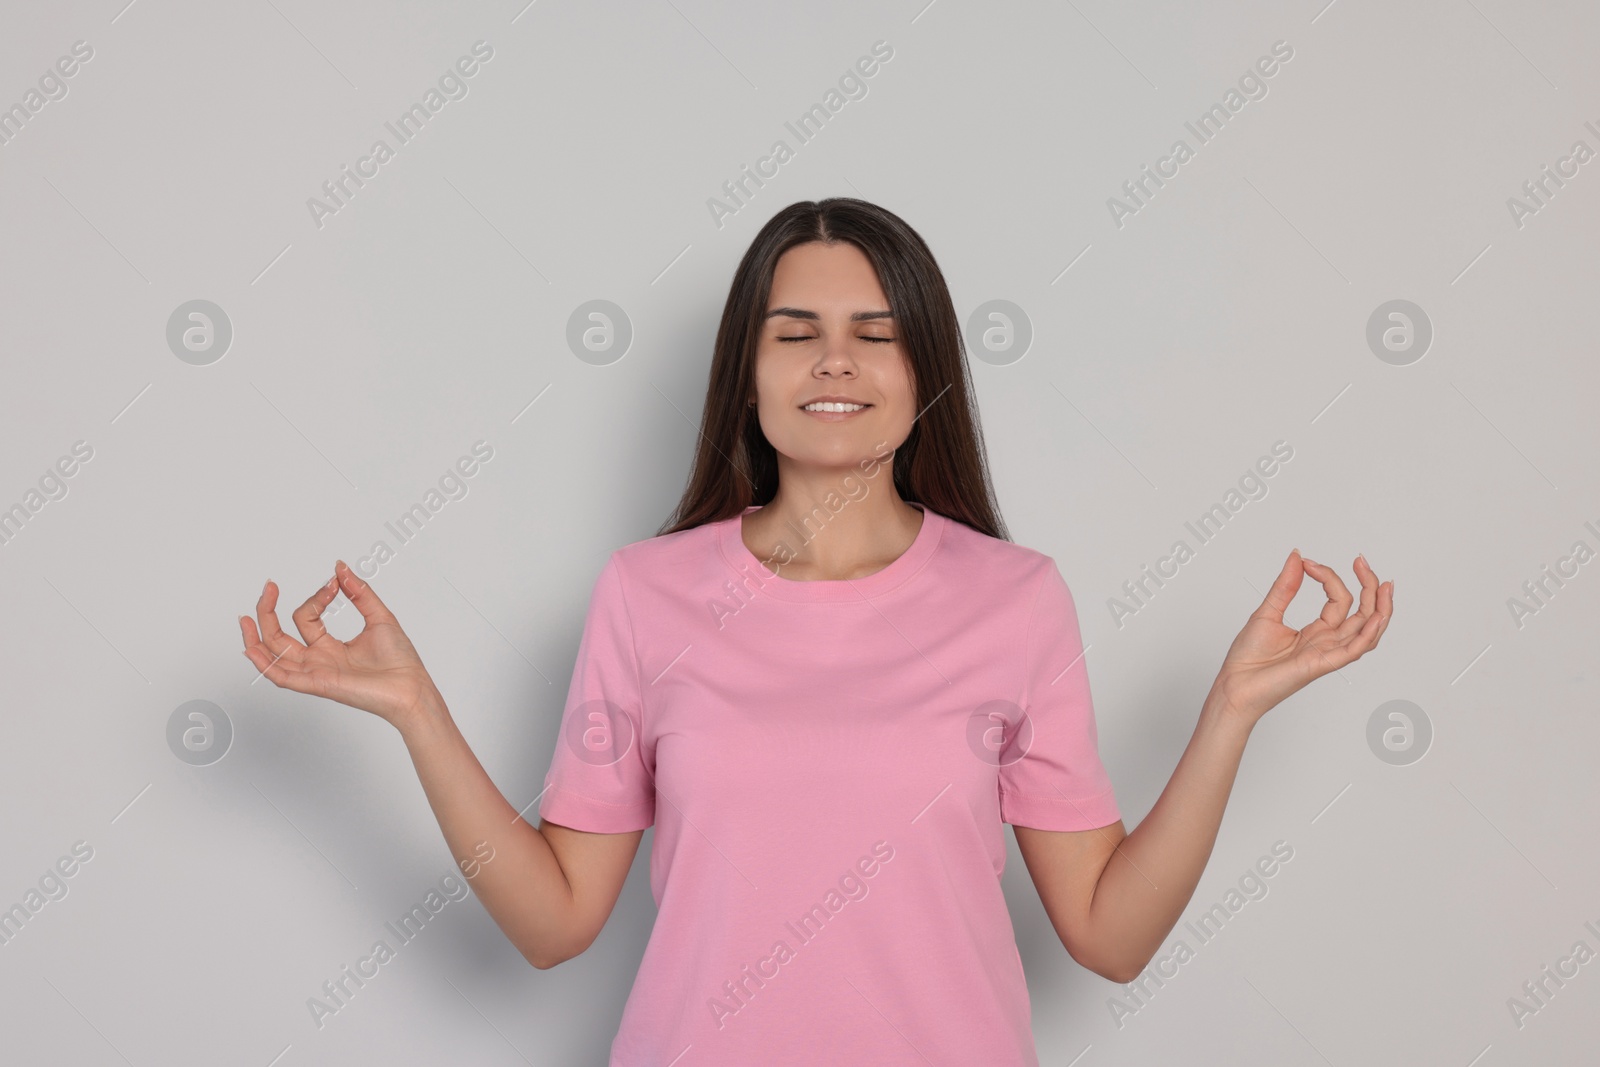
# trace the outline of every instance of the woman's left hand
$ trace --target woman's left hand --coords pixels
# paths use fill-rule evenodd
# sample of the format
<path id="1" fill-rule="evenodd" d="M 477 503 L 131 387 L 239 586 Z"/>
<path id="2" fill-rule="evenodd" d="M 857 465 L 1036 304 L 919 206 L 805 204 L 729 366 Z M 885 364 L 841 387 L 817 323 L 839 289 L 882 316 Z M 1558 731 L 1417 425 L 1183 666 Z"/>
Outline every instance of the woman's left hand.
<path id="1" fill-rule="evenodd" d="M 1344 666 L 1376 647 L 1393 614 L 1393 580 L 1380 584 L 1375 573 L 1362 556 L 1357 556 L 1354 565 L 1362 587 L 1356 613 L 1348 614 L 1354 598 L 1333 569 L 1300 556 L 1292 551 L 1265 599 L 1231 645 L 1212 689 L 1224 708 L 1253 724 L 1274 706 L 1318 677 Z M 1319 617 L 1298 632 L 1283 623 L 1283 615 L 1307 574 L 1322 585 L 1328 599 Z"/>

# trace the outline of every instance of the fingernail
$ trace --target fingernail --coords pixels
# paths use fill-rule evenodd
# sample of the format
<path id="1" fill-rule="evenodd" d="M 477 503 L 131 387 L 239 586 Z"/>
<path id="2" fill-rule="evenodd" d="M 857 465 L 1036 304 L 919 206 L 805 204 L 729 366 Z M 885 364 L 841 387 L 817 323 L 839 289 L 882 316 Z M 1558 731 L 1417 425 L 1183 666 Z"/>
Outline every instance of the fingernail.
<path id="1" fill-rule="evenodd" d="M 335 588 L 337 581 L 337 576 L 328 579 L 330 580 L 325 584 L 324 589 L 325 591 Z"/>
<path id="2" fill-rule="evenodd" d="M 268 588 L 270 584 L 270 577 L 264 584 L 262 588 L 262 595 L 265 596 L 267 592 Z"/>

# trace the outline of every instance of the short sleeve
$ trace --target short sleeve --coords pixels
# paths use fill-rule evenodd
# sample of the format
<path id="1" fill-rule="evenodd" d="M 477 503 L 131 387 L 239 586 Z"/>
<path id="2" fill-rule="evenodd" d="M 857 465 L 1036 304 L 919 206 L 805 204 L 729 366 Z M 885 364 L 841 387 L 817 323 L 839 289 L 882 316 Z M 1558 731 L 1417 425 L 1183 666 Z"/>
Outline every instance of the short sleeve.
<path id="1" fill-rule="evenodd" d="M 642 745 L 643 707 L 640 675 L 620 564 L 613 552 L 595 583 L 538 814 L 547 821 L 582 831 L 612 833 L 641 830 L 653 824 L 655 804 L 653 777 Z"/>
<path id="2" fill-rule="evenodd" d="M 1097 729 L 1074 600 L 1054 560 L 1050 559 L 1035 593 L 1024 642 L 1024 673 L 1021 703 L 1026 727 L 1017 734 L 1021 756 L 1003 761 L 999 768 L 1001 821 L 1010 824 L 1055 831 L 1079 831 L 1115 824 L 1121 818 L 1110 780 L 1099 756 Z"/>

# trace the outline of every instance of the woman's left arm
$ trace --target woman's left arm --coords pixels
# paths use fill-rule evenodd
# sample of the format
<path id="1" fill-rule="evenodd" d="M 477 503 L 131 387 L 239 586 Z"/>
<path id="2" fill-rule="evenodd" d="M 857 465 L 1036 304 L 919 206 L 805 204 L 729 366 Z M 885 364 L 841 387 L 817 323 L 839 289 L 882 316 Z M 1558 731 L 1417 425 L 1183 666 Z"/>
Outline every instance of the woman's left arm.
<path id="1" fill-rule="evenodd" d="M 1393 613 L 1393 580 L 1382 584 L 1361 555 L 1354 562 L 1361 585 L 1358 611 L 1349 613 L 1355 600 L 1334 570 L 1294 553 L 1290 555 L 1263 602 L 1234 641 L 1203 705 L 1196 730 L 1165 789 L 1145 819 L 1130 833 L 1122 834 L 1121 823 L 1092 830 L 1060 832 L 1013 826 L 1019 848 L 1058 936 L 1076 961 L 1113 981 L 1132 982 L 1151 960 L 1189 902 L 1210 855 L 1249 733 L 1266 712 L 1316 678 L 1342 667 L 1375 648 Z M 1308 574 L 1322 585 L 1328 599 L 1319 617 L 1299 632 L 1285 625 L 1282 616 Z"/>

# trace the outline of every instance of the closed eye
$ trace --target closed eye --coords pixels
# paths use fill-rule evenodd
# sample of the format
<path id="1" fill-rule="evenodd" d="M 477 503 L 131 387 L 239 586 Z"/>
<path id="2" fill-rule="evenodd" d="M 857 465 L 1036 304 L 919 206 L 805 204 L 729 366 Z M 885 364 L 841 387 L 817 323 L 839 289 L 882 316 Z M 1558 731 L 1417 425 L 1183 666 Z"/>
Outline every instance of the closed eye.
<path id="1" fill-rule="evenodd" d="M 797 336 L 781 336 L 776 339 L 783 342 L 810 340 L 815 338 L 808 335 L 799 335 Z M 896 339 L 890 338 L 874 337 L 868 336 L 859 339 L 877 343 L 892 343 Z"/>

